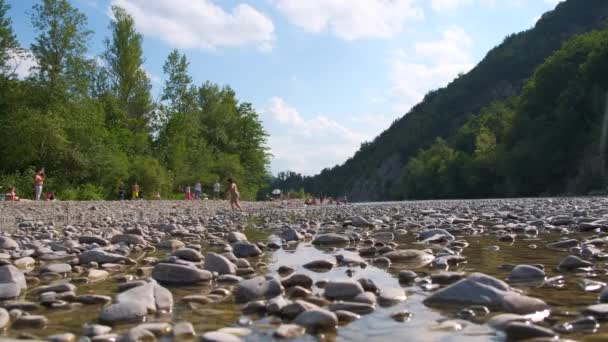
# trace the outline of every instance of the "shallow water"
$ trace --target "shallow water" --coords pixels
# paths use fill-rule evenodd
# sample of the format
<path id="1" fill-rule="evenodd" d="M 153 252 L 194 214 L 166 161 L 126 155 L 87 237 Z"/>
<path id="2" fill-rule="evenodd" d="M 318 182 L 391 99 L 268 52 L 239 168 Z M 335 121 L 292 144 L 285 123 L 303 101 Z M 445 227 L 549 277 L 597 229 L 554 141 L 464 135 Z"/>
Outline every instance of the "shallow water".
<path id="1" fill-rule="evenodd" d="M 345 326 L 340 326 L 336 332 L 314 337 L 307 335 L 300 340 L 373 341 L 386 341 L 395 338 L 418 341 L 502 341 L 505 337 L 484 323 L 487 318 L 475 322 L 458 320 L 455 308 L 429 308 L 421 302 L 429 294 L 416 285 L 402 286 L 397 279 L 398 272 L 411 266 L 394 264 L 388 270 L 369 265 L 365 268 L 340 266 L 322 274 L 301 267 L 308 261 L 325 258 L 334 258 L 339 254 L 349 257 L 358 257 L 357 253 L 351 250 L 353 245 L 343 248 L 319 248 L 312 246 L 310 242 L 301 242 L 296 246 L 265 253 L 263 257 L 250 260 L 253 266 L 260 262 L 268 265 L 256 269 L 259 274 L 270 274 L 279 277 L 276 270 L 281 266 L 286 265 L 296 267 L 296 273 L 308 274 L 313 280 L 332 280 L 349 278 L 347 270 L 354 271 L 352 279 L 372 278 L 379 288 L 386 287 L 404 288 L 408 299 L 392 307 L 377 306 L 375 311 Z M 564 236 L 555 234 L 542 234 L 538 237 L 528 237 L 520 235 L 513 244 L 499 243 L 495 235 L 473 236 L 456 236 L 470 244 L 462 253 L 468 261 L 449 270 L 485 273 L 504 280 L 510 271 L 501 265 L 510 264 L 543 264 L 548 277 L 565 275 L 565 286 L 559 287 L 546 285 L 536 286 L 512 285 L 527 294 L 544 300 L 551 305 L 553 312 L 549 320 L 554 324 L 574 319 L 581 309 L 597 302 L 598 292 L 586 292 L 577 284 L 584 277 L 608 283 L 608 276 L 597 271 L 595 275 L 579 275 L 556 272 L 555 267 L 569 253 L 565 250 L 561 251 L 545 248 L 546 243 L 557 241 Z M 147 321 L 192 322 L 198 334 L 228 326 L 238 326 L 238 322 L 248 318 L 252 321 L 248 327 L 254 332 L 244 339 L 252 341 L 265 341 L 271 339 L 274 331 L 281 321 L 274 317 L 243 317 L 240 312 L 241 306 L 234 304 L 230 296 L 222 302 L 192 307 L 180 301 L 182 297 L 192 294 L 207 294 L 217 285 L 181 287 L 168 287 L 174 296 L 175 305 L 173 312 L 149 317 Z M 31 312 L 44 315 L 50 320 L 45 330 L 30 329 L 5 331 L 3 336 L 17 336 L 18 332 L 25 332 L 42 337 L 58 333 L 70 332 L 80 335 L 83 325 L 88 322 L 96 322 L 101 309 L 101 305 L 87 305 L 55 310 L 43 308 Z M 103 282 L 83 285 L 79 284 L 77 294 L 94 293 L 114 296 L 117 291 L 117 283 L 110 279 Z M 602 325 L 598 333 L 590 335 L 584 334 L 561 335 L 570 339 L 597 341 L 608 338 L 608 325 Z M 249 228 L 244 230 L 250 241 L 280 240 L 266 230 Z M 411 248 L 415 249 L 440 248 L 435 245 L 422 245 L 412 240 L 411 233 L 405 238 L 397 241 L 400 249 Z M 455 320 L 464 326 L 460 331 L 440 329 L 439 323 L 447 319 Z M 403 322 L 394 321 L 389 315 L 405 310 L 413 314 L 410 320 Z M 426 267 L 415 271 L 421 276 L 441 271 Z M 567 238 L 577 238 L 581 240 L 596 233 L 570 234 Z M 38 297 L 30 290 L 25 298 L 36 303 Z M 134 325 L 116 326 L 114 332 L 123 332 Z M 121 274 L 134 272 L 136 268 L 127 268 Z M 322 294 L 322 289 L 313 287 L 313 293 Z M 489 250 L 488 246 L 499 246 L 499 251 Z M 597 262 L 595 267 L 604 268 L 605 263 Z M 214 248 L 204 246 L 203 253 Z M 157 253 L 153 256 L 163 256 L 164 252 Z"/>

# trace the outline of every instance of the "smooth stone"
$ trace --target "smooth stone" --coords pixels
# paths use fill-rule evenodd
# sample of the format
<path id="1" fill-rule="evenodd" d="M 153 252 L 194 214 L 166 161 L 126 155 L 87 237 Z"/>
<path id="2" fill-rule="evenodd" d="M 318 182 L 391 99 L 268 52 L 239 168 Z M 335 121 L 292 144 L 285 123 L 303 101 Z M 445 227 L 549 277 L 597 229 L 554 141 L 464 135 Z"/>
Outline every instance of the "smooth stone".
<path id="1" fill-rule="evenodd" d="M 282 339 L 293 339 L 302 337 L 305 333 L 305 328 L 299 325 L 293 324 L 281 324 L 275 331 L 273 335 L 274 337 Z"/>
<path id="2" fill-rule="evenodd" d="M 557 266 L 558 270 L 563 271 L 570 271 L 577 268 L 584 267 L 589 267 L 593 266 L 593 262 L 586 261 L 577 256 L 569 255 L 561 261 L 559 265 Z"/>
<path id="3" fill-rule="evenodd" d="M 47 340 L 51 342 L 72 342 L 76 340 L 76 336 L 74 334 L 70 333 L 61 333 L 63 334 L 58 334 L 52 335 L 47 337 Z"/>
<path id="4" fill-rule="evenodd" d="M 174 284 L 187 285 L 210 281 L 213 277 L 212 273 L 206 270 L 202 270 L 195 267 L 177 264 L 161 263 L 155 265 L 152 272 L 152 278 L 160 282 Z"/>
<path id="5" fill-rule="evenodd" d="M 289 227 L 284 227 L 281 232 L 278 236 L 287 242 L 294 241 L 299 241 L 304 239 L 303 235 L 293 228 Z"/>
<path id="6" fill-rule="evenodd" d="M 549 307 L 544 301 L 531 297 L 526 296 L 510 290 L 507 284 L 499 280 L 481 273 L 474 273 L 468 277 L 435 292 L 424 300 L 423 303 L 430 306 L 441 305 L 484 305 L 491 309 L 497 309 L 512 313 L 517 313 L 522 314 L 545 310 Z"/>
<path id="7" fill-rule="evenodd" d="M 76 297 L 75 301 L 79 302 L 80 303 L 92 305 L 99 304 L 107 304 L 112 302 L 112 298 L 108 296 L 95 294 L 83 294 L 85 295 L 80 295 Z"/>
<path id="8" fill-rule="evenodd" d="M 582 312 L 583 315 L 587 315 L 595 317 L 597 320 L 604 321 L 608 321 L 608 304 L 602 303 L 601 304 L 597 304 L 591 305 L 585 308 Z"/>
<path id="9" fill-rule="evenodd" d="M 336 264 L 336 262 L 331 260 L 321 259 L 319 260 L 315 260 L 307 263 L 303 265 L 303 267 L 308 269 L 315 270 L 329 270 L 333 268 Z"/>
<path id="10" fill-rule="evenodd" d="M 375 306 L 371 304 L 362 303 L 356 302 L 351 302 L 340 301 L 332 303 L 328 307 L 328 309 L 333 312 L 340 311 L 345 311 L 352 312 L 358 314 L 363 315 L 371 313 L 375 311 Z"/>
<path id="11" fill-rule="evenodd" d="M 410 283 L 414 281 L 417 277 L 418 276 L 414 271 L 408 270 L 403 270 L 399 272 L 398 277 L 399 281 L 403 283 Z"/>
<path id="12" fill-rule="evenodd" d="M 423 267 L 429 264 L 434 261 L 434 256 L 420 250 L 414 250 L 411 249 L 407 250 L 398 250 L 392 251 L 383 255 L 389 259 L 394 263 L 401 263 L 410 265 L 414 268 L 418 268 Z"/>
<path id="13" fill-rule="evenodd" d="M 47 324 L 48 320 L 45 316 L 39 315 L 22 315 L 13 322 L 10 328 L 17 329 L 40 329 L 44 328 Z"/>
<path id="14" fill-rule="evenodd" d="M 130 265 L 135 264 L 135 261 L 127 257 L 123 256 L 119 254 L 111 253 L 97 249 L 89 250 L 82 253 L 78 257 L 81 264 L 88 264 L 92 262 L 95 262 L 99 264 L 110 263 L 124 263 Z"/>
<path id="15" fill-rule="evenodd" d="M 435 241 L 438 240 L 447 241 L 451 241 L 455 240 L 455 237 L 444 229 L 438 228 L 434 228 L 436 229 L 430 229 L 422 232 L 418 235 L 417 239 L 420 241 L 424 241 L 431 240 Z"/>
<path id="16" fill-rule="evenodd" d="M 361 316 L 353 312 L 341 310 L 336 310 L 338 311 L 334 311 L 337 317 L 340 324 L 346 324 L 354 321 L 360 318 Z"/>
<path id="17" fill-rule="evenodd" d="M 238 337 L 234 335 L 228 333 L 216 331 L 211 331 L 213 332 L 208 332 L 203 334 L 201 337 L 200 341 L 203 342 L 238 342 L 243 341 Z"/>
<path id="18" fill-rule="evenodd" d="M 225 275 L 227 274 L 234 275 L 236 272 L 236 268 L 234 264 L 225 257 L 221 255 L 212 252 L 208 252 L 205 257 L 204 265 L 203 267 L 204 269 L 212 272 L 216 272 L 221 275 Z"/>
<path id="19" fill-rule="evenodd" d="M 301 313 L 295 318 L 294 323 L 304 327 L 311 332 L 317 332 L 330 330 L 334 330 L 338 323 L 337 317 L 333 312 L 318 308 L 305 311 Z"/>
<path id="20" fill-rule="evenodd" d="M 526 282 L 544 280 L 546 276 L 544 271 L 540 268 L 529 265 L 517 265 L 511 272 L 506 281 L 513 282 Z"/>
<path id="21" fill-rule="evenodd" d="M 176 337 L 194 337 L 196 334 L 194 327 L 191 322 L 179 322 L 174 325 L 173 330 L 173 336 Z"/>
<path id="22" fill-rule="evenodd" d="M 100 246 L 106 246 L 110 244 L 110 242 L 109 241 L 94 235 L 83 235 L 78 238 L 78 242 L 80 243 L 87 244 L 96 244 Z"/>
<path id="23" fill-rule="evenodd" d="M 314 245 L 341 245 L 350 243 L 350 239 L 346 236 L 334 233 L 327 233 L 329 234 L 324 234 L 316 236 L 313 240 L 312 243 Z"/>
<path id="24" fill-rule="evenodd" d="M 406 300 L 406 295 L 403 289 L 399 288 L 381 288 L 378 297 L 378 303 L 382 306 L 391 306 L 396 304 L 402 301 Z"/>
<path id="25" fill-rule="evenodd" d="M 233 244 L 232 243 L 232 247 L 234 255 L 239 258 L 256 257 L 262 254 L 262 252 L 258 246 L 247 241 L 240 241 Z"/>
<path id="26" fill-rule="evenodd" d="M 551 248 L 562 249 L 567 249 L 573 247 L 575 247 L 579 245 L 579 241 L 574 239 L 568 239 L 566 240 L 562 240 L 555 242 L 547 244 L 547 247 Z"/>
<path id="27" fill-rule="evenodd" d="M 511 322 L 506 326 L 504 330 L 506 335 L 509 340 L 516 341 L 537 338 L 549 337 L 554 338 L 557 334 L 551 330 L 537 325 L 519 322 Z"/>
<path id="28" fill-rule="evenodd" d="M 281 281 L 282 285 L 287 288 L 290 287 L 295 286 L 299 286 L 310 289 L 311 288 L 313 284 L 313 280 L 308 275 L 302 274 L 292 274 L 292 275 L 286 278 Z"/>
<path id="29" fill-rule="evenodd" d="M 184 243 L 178 240 L 174 239 L 170 239 L 168 240 L 163 240 L 156 244 L 156 247 L 160 249 L 167 249 L 174 250 L 185 247 Z"/>
<path id="30" fill-rule="evenodd" d="M 351 299 L 364 292 L 363 288 L 359 282 L 352 280 L 344 280 L 342 281 L 330 281 L 325 285 L 324 292 L 324 296 L 329 299 L 336 300 L 346 300 Z"/>
<path id="31" fill-rule="evenodd" d="M 138 235 L 130 234 L 119 234 L 112 237 L 110 242 L 113 244 L 123 243 L 129 245 L 145 245 L 146 243 L 143 237 Z"/>
<path id="32" fill-rule="evenodd" d="M 109 272 L 105 270 L 95 269 L 89 269 L 87 274 L 87 278 L 94 282 L 104 280 L 108 278 L 110 274 Z"/>
<path id="33" fill-rule="evenodd" d="M 180 248 L 175 251 L 172 255 L 184 260 L 195 262 L 198 262 L 204 259 L 202 255 L 199 251 L 189 248 Z"/>
<path id="34" fill-rule="evenodd" d="M 83 335 L 91 337 L 93 336 L 104 335 L 110 333 L 112 329 L 112 327 L 104 325 L 96 324 L 88 324 L 84 326 L 83 331 Z"/>
<path id="35" fill-rule="evenodd" d="M 233 243 L 237 242 L 248 241 L 248 239 L 246 235 L 242 233 L 233 231 L 228 234 L 228 238 L 227 238 L 229 243 Z"/>
<path id="36" fill-rule="evenodd" d="M 245 280 L 239 283 L 234 291 L 235 303 L 244 303 L 255 300 L 264 299 L 269 299 L 281 295 L 283 291 L 283 288 L 280 282 L 274 278 L 267 279 L 261 276 L 260 276 Z"/>
<path id="37" fill-rule="evenodd" d="M 10 316 L 8 311 L 4 308 L 0 308 L 0 330 L 5 328 L 9 322 L 10 320 Z"/>
<path id="38" fill-rule="evenodd" d="M 0 249 L 10 250 L 13 249 L 19 249 L 19 246 L 17 242 L 11 238 L 6 236 L 0 236 Z"/>

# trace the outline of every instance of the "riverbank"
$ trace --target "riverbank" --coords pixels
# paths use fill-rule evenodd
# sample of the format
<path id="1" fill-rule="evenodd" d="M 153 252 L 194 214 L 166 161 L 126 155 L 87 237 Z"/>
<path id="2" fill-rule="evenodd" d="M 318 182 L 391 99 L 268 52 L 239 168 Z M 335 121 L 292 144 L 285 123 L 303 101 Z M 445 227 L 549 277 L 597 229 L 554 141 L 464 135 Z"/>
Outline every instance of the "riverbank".
<path id="1" fill-rule="evenodd" d="M 559 199 L 529 199 L 408 202 L 402 203 L 306 207 L 294 204 L 288 211 L 268 203 L 244 203 L 244 212 L 231 212 L 226 202 L 187 202 L 183 201 L 135 202 L 3 203 L 1 208 L 14 215 L 48 215 L 49 221 L 26 220 L 0 238 L 0 323 L 6 337 L 47 338 L 56 341 L 69 341 L 84 336 L 93 341 L 174 339 L 195 338 L 205 341 L 264 341 L 280 338 L 363 341 L 382 341 L 406 336 L 415 341 L 456 340 L 479 341 L 561 336 L 577 340 L 601 340 L 608 337 L 608 328 L 603 325 L 608 313 L 608 271 L 604 249 L 608 244 L 608 201 L 604 198 L 567 198 Z M 85 216 L 79 223 L 61 224 L 63 206 Z"/>

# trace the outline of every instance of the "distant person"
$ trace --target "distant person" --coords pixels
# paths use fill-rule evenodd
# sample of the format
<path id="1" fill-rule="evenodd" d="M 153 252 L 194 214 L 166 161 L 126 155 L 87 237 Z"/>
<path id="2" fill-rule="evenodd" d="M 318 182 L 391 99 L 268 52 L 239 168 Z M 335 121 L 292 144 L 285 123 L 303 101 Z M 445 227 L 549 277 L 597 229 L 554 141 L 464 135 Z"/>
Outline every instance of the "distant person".
<path id="1" fill-rule="evenodd" d="M 219 199 L 220 197 L 220 183 L 217 181 L 216 181 L 213 186 L 214 199 Z"/>
<path id="2" fill-rule="evenodd" d="M 242 209 L 239 202 L 240 196 L 236 182 L 230 178 L 226 181 L 228 181 L 229 186 L 227 194 L 229 198 L 232 210 L 235 210 L 235 207 L 242 211 Z"/>
<path id="3" fill-rule="evenodd" d="M 44 169 L 41 169 L 36 172 L 34 183 L 35 193 L 35 198 L 36 200 L 40 200 L 42 193 L 43 186 L 45 178 L 45 176 Z"/>
<path id="4" fill-rule="evenodd" d="M 46 200 L 48 201 L 52 201 L 56 200 L 56 197 L 54 192 L 47 192 L 46 195 Z"/>
<path id="5" fill-rule="evenodd" d="M 9 187 L 8 191 L 5 195 L 5 200 L 8 201 L 18 201 L 21 199 L 16 195 L 16 191 L 15 187 Z"/>
<path id="6" fill-rule="evenodd" d="M 199 182 L 197 182 L 194 187 L 194 198 L 198 200 L 202 199 L 201 198 L 202 192 L 202 184 Z"/>
<path id="7" fill-rule="evenodd" d="M 191 186 L 189 185 L 188 184 L 185 188 L 185 192 L 186 200 L 191 200 L 192 198 Z"/>
<path id="8" fill-rule="evenodd" d="M 155 197 L 156 197 L 157 200 L 161 200 L 161 197 L 160 192 L 157 192 Z"/>
<path id="9" fill-rule="evenodd" d="M 132 186 L 132 199 L 136 199 L 140 198 L 140 188 L 137 182 L 135 182 Z"/>
<path id="10" fill-rule="evenodd" d="M 125 200 L 126 195 L 126 191 L 123 185 L 121 185 L 121 186 L 118 193 L 119 195 L 119 200 Z"/>

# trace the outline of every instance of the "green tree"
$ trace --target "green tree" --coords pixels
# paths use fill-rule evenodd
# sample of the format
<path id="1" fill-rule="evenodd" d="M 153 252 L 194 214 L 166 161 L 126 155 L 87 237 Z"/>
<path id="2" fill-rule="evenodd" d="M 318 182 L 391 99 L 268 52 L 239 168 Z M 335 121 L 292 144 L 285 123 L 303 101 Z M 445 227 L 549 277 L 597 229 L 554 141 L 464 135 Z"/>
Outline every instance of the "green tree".
<path id="1" fill-rule="evenodd" d="M 40 103 L 51 105 L 65 101 L 67 93 L 71 90 L 82 90 L 73 88 L 73 86 L 82 86 L 80 82 L 85 64 L 84 56 L 87 50 L 87 43 L 92 32 L 86 29 L 87 21 L 86 16 L 80 12 L 66 0 L 42 0 L 41 4 L 35 4 L 33 8 L 32 23 L 38 35 L 31 47 L 32 51 L 38 62 L 37 71 L 37 76 L 46 96 Z"/>
<path id="2" fill-rule="evenodd" d="M 151 95 L 151 85 L 143 67 L 144 60 L 142 46 L 143 37 L 136 32 L 134 19 L 123 9 L 117 6 L 112 6 L 113 20 L 109 26 L 112 33 L 112 40 L 106 39 L 106 50 L 103 56 L 109 66 L 108 71 L 114 94 L 117 100 L 118 109 L 124 111 L 127 121 L 121 125 L 137 132 L 147 131 L 149 115 L 153 109 L 153 103 Z"/>
<path id="3" fill-rule="evenodd" d="M 8 62 L 11 57 L 11 54 L 15 53 L 19 45 L 12 29 L 12 22 L 7 13 L 10 7 L 4 0 L 0 0 L 0 75 L 6 77 L 13 72 L 8 66 Z"/>
<path id="4" fill-rule="evenodd" d="M 168 102 L 167 109 L 170 113 L 186 113 L 192 109 L 193 99 L 192 77 L 188 73 L 188 69 L 189 63 L 185 55 L 180 55 L 178 50 L 172 50 L 168 57 L 162 69 L 167 77 L 164 87 L 161 100 Z"/>

